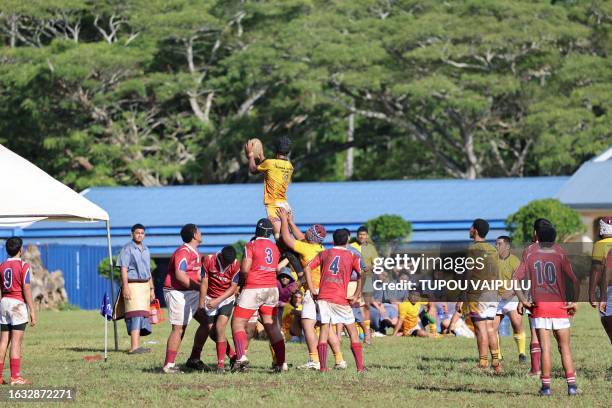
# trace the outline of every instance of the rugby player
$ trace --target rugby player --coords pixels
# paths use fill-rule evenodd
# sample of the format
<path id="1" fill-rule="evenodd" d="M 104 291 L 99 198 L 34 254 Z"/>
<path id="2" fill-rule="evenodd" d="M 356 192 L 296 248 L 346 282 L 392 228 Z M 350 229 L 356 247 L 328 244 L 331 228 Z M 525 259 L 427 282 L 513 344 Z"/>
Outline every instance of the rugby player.
<path id="1" fill-rule="evenodd" d="M 316 299 L 319 309 L 321 321 L 318 349 L 321 372 L 327 371 L 326 362 L 328 337 L 333 330 L 332 326 L 341 323 L 347 328 L 351 342 L 351 349 L 355 359 L 358 373 L 364 371 L 362 347 L 355 324 L 355 318 L 350 305 L 357 301 L 361 292 L 361 278 L 357 282 L 357 286 L 353 295 L 347 297 L 347 290 L 353 271 L 359 279 L 361 272 L 360 263 L 360 258 L 354 253 L 347 249 L 348 240 L 350 235 L 349 231 L 343 228 L 335 231 L 333 235 L 334 246 L 330 249 L 321 252 L 308 264 L 304 270 L 308 287 L 310 291 Z M 312 271 L 320 266 L 321 276 L 319 289 L 313 285 Z"/>
<path id="2" fill-rule="evenodd" d="M 362 274 L 362 295 L 359 302 L 360 309 L 362 317 L 362 321 L 360 325 L 364 331 L 365 343 L 369 345 L 372 337 L 371 328 L 370 306 L 373 300 L 373 280 L 372 271 L 374 260 L 379 257 L 375 247 L 369 240 L 369 232 L 366 226 L 361 225 L 357 231 L 357 240 L 350 245 L 357 249 L 360 253 L 366 268 Z"/>
<path id="3" fill-rule="evenodd" d="M 525 352 L 526 344 L 526 337 L 523 329 L 522 316 L 517 312 L 518 304 L 518 299 L 512 290 L 504 290 L 502 287 L 498 292 L 501 299 L 497 306 L 497 311 L 493 325 L 495 333 L 498 333 L 499 325 L 505 314 L 509 318 L 513 331 L 513 337 L 517 346 L 519 357 L 519 363 L 523 364 L 527 361 Z M 496 241 L 496 247 L 499 258 L 499 279 L 511 283 L 513 274 L 520 264 L 520 259 L 511 253 L 511 238 L 507 236 L 499 236 Z"/>
<path id="4" fill-rule="evenodd" d="M 33 328 L 37 321 L 33 306 L 30 282 L 30 265 L 21 259 L 23 242 L 18 236 L 7 239 L 5 246 L 9 258 L 0 264 L 0 278 L 2 282 L 0 286 L 1 299 L 0 304 L 0 384 L 3 384 L 2 376 L 5 358 L 10 344 L 10 385 L 24 385 L 31 384 L 31 381 L 24 379 L 20 371 L 23 339 L 28 320 Z"/>
<path id="5" fill-rule="evenodd" d="M 540 394 L 544 396 L 551 396 L 550 379 L 552 365 L 550 332 L 551 330 L 557 341 L 568 387 L 568 396 L 577 395 L 576 381 L 570 346 L 570 322 L 569 317 L 576 313 L 576 304 L 572 301 L 567 301 L 566 296 L 565 278 L 569 279 L 573 285 L 573 300 L 578 299 L 580 289 L 578 280 L 573 273 L 571 264 L 565 250 L 555 243 L 556 237 L 556 230 L 550 223 L 537 225 L 535 232 L 537 246 L 525 252 L 521 263 L 514 276 L 515 280 L 529 279 L 531 286 L 529 292 L 532 300 L 528 300 L 521 291 L 515 291 L 521 302 L 523 307 L 530 309 L 533 322 L 542 351 L 541 360 L 541 385 Z"/>
<path id="6" fill-rule="evenodd" d="M 609 337 L 611 344 L 612 342 L 612 249 L 609 250 L 606 259 L 606 264 L 605 273 L 603 277 L 603 284 L 600 293 L 599 311 L 601 316 L 602 323 Z M 607 284 L 607 290 L 604 289 Z"/>
<path id="7" fill-rule="evenodd" d="M 249 169 L 252 174 L 264 173 L 264 204 L 268 218 L 273 224 L 274 237 L 278 241 L 280 234 L 281 223 L 277 215 L 277 208 L 284 208 L 286 211 L 291 212 L 291 208 L 287 200 L 287 190 L 290 183 L 293 171 L 293 167 L 288 157 L 291 150 L 291 140 L 286 136 L 282 136 L 276 141 L 275 152 L 276 154 L 274 159 L 265 159 L 257 165 L 254 153 L 250 148 L 248 155 L 249 165 Z"/>
<path id="8" fill-rule="evenodd" d="M 205 314 L 198 311 L 199 292 L 201 280 L 201 255 L 197 249 L 202 241 L 202 235 L 195 224 L 185 224 L 181 230 L 181 238 L 184 243 L 172 254 L 168 267 L 168 273 L 165 280 L 163 289 L 165 302 L 168 308 L 169 319 L 172 329 L 167 341 L 165 362 L 162 371 L 169 374 L 180 373 L 180 369 L 175 366 L 175 359 L 187 326 L 193 316 L 200 325 L 197 329 L 193 344 L 203 344 L 207 330 L 207 322 Z"/>
<path id="9" fill-rule="evenodd" d="M 598 307 L 600 311 L 601 322 L 612 343 L 612 311 L 609 307 L 605 307 L 605 312 L 601 311 L 603 306 L 607 303 L 612 305 L 612 286 L 609 278 L 605 278 L 606 258 L 607 254 L 612 250 L 612 217 L 602 217 L 599 221 L 599 233 L 602 239 L 594 243 L 592 254 L 592 265 L 589 280 L 589 298 L 590 304 L 594 307 Z M 596 294 L 596 290 L 599 287 L 600 300 L 597 303 Z"/>
<path id="10" fill-rule="evenodd" d="M 264 328 L 268 337 L 276 359 L 275 371 L 279 372 L 288 370 L 285 361 L 285 348 L 284 339 L 277 321 L 277 308 L 279 295 L 276 283 L 276 276 L 280 253 L 279 249 L 269 238 L 273 231 L 272 222 L 266 218 L 262 218 L 256 223 L 255 238 L 246 245 L 241 267 L 241 281 L 244 285 L 237 301 L 232 320 L 232 327 L 233 339 L 237 355 L 237 360 L 233 368 L 234 371 L 244 371 L 248 366 L 248 359 L 245 354 L 248 342 L 248 337 L 246 331 L 247 323 L 257 310 L 260 314 Z"/>

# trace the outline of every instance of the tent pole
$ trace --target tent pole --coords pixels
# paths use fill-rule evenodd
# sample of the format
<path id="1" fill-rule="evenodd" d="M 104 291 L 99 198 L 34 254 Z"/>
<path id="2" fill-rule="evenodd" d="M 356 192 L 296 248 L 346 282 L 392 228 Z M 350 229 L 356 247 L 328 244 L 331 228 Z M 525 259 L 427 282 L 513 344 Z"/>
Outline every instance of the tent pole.
<path id="1" fill-rule="evenodd" d="M 113 268 L 113 263 L 111 243 L 110 226 L 110 220 L 106 220 L 107 237 L 108 249 L 109 263 L 110 269 L 109 276 L 111 284 L 111 304 L 114 308 L 115 300 L 114 277 Z M 117 321 L 113 320 L 114 340 L 114 351 L 118 351 Z"/>

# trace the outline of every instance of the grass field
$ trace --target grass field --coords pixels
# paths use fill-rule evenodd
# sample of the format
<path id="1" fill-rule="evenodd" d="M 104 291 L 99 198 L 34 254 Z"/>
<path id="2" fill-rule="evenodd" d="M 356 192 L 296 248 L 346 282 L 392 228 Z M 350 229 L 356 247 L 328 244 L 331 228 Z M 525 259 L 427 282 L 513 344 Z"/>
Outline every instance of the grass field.
<path id="1" fill-rule="evenodd" d="M 151 354 L 130 356 L 122 352 L 110 352 L 108 361 L 85 362 L 83 357 L 103 352 L 103 319 L 96 312 L 84 311 L 46 312 L 39 314 L 39 326 L 27 330 L 22 373 L 37 386 L 58 387 L 76 387 L 78 405 L 95 406 L 145 405 L 166 406 L 177 404 L 189 406 L 311 406 L 315 407 L 408 406 L 568 406 L 610 406 L 612 402 L 612 350 L 594 311 L 586 305 L 582 305 L 573 324 L 572 342 L 578 382 L 583 394 L 570 400 L 566 395 L 566 386 L 557 352 L 554 357 L 552 389 L 555 395 L 546 401 L 537 396 L 539 380 L 527 376 L 527 367 L 518 365 L 514 343 L 511 337 L 501 338 L 505 372 L 500 377 L 482 373 L 476 369 L 475 340 L 454 338 L 432 340 L 412 338 L 376 338 L 374 345 L 365 349 L 365 360 L 368 372 L 358 376 L 346 339 L 343 344 L 345 358 L 349 363 L 349 370 L 323 373 L 292 370 L 282 375 L 269 373 L 270 357 L 266 341 L 253 341 L 249 350 L 252 367 L 251 372 L 220 375 L 209 373 L 187 373 L 179 375 L 163 375 L 159 370 L 164 357 L 165 341 L 169 331 L 167 321 L 154 327 L 154 333 L 143 340 L 156 342 L 144 345 L 153 349 Z M 305 345 L 289 344 L 287 361 L 295 366 L 305 361 Z M 191 325 L 176 362 L 183 362 L 189 354 L 194 329 Z M 120 337 L 119 348 L 126 351 L 129 343 L 123 320 L 118 325 Z M 214 345 L 207 343 L 203 356 L 206 363 L 215 362 Z"/>

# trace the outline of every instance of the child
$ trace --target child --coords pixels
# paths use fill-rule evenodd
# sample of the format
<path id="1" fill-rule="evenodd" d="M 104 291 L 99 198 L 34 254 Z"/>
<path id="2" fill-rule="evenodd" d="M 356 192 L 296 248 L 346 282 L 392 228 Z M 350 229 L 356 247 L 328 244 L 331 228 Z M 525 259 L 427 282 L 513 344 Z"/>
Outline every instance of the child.
<path id="1" fill-rule="evenodd" d="M 25 385 L 32 383 L 20 375 L 21 350 L 24 333 L 28 320 L 28 312 L 32 328 L 36 325 L 36 316 L 33 306 L 30 283 L 30 268 L 29 264 L 21 260 L 23 241 L 17 237 L 11 237 L 6 242 L 6 248 L 9 258 L 0 265 L 0 276 L 2 280 L 0 290 L 2 297 L 0 301 L 0 325 L 1 329 L 0 340 L 0 383 L 3 383 L 2 376 L 6 354 L 10 342 L 10 385 Z"/>

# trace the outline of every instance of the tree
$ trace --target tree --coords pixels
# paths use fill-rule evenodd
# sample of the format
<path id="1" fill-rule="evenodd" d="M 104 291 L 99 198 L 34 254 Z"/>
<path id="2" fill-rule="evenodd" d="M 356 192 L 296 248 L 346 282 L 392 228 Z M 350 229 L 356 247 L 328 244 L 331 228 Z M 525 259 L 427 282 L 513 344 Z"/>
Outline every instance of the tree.
<path id="1" fill-rule="evenodd" d="M 412 224 L 398 215 L 393 215 L 385 214 L 370 220 L 366 224 L 371 238 L 383 251 L 387 257 L 391 254 L 398 244 L 408 241 L 412 232 Z"/>
<path id="2" fill-rule="evenodd" d="M 506 229 L 511 232 L 511 236 L 516 243 L 528 243 L 532 241 L 534 222 L 540 218 L 546 218 L 554 225 L 557 232 L 557 242 L 563 242 L 572 235 L 583 233 L 586 229 L 580 218 L 580 215 L 574 210 L 555 199 L 545 199 L 541 200 L 535 200 L 522 207 L 515 213 L 509 216 L 505 221 Z"/>

